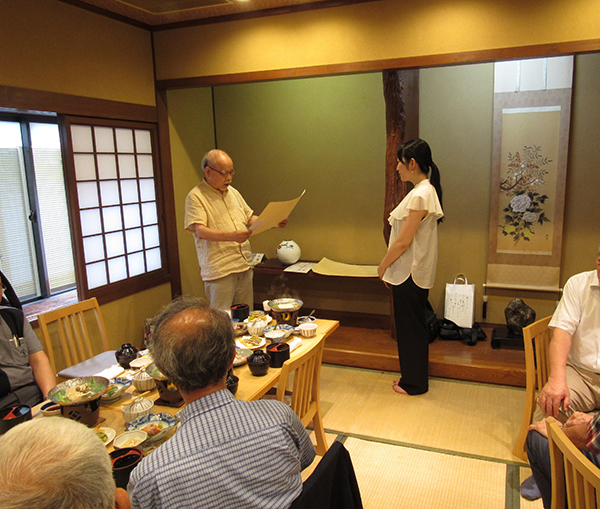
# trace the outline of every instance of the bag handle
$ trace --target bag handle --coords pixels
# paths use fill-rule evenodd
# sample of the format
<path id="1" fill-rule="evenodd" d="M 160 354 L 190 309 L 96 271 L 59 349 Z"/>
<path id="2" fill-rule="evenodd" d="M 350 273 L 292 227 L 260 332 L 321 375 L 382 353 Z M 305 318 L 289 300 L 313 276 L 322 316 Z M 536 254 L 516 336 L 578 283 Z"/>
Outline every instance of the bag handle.
<path id="1" fill-rule="evenodd" d="M 462 273 L 460 273 L 455 277 L 454 284 L 457 284 L 457 282 L 460 278 L 461 279 L 463 280 L 465 285 L 468 285 L 467 277 Z"/>

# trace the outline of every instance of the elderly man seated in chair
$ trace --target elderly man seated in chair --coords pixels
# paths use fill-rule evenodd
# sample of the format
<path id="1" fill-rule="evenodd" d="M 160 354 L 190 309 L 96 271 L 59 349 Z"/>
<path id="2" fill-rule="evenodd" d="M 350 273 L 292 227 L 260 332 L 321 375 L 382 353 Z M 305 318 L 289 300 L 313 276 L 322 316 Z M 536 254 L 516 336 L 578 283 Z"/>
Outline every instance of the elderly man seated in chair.
<path id="1" fill-rule="evenodd" d="M 551 464 L 548 438 L 545 420 L 532 424 L 526 441 L 529 461 L 536 483 L 540 491 L 545 509 L 551 509 L 552 490 L 551 479 Z M 574 412 L 564 425 L 563 430 L 565 434 L 584 454 L 596 467 L 600 467 L 600 413 L 590 414 L 579 412 Z"/>
<path id="2" fill-rule="evenodd" d="M 2 276 L 2 303 L 0 307 L 0 409 L 21 404 L 33 406 L 43 401 L 49 390 L 56 385 L 56 378 L 41 344 L 21 309 L 11 306 L 12 302 L 4 298 L 7 282 Z"/>
<path id="3" fill-rule="evenodd" d="M 302 491 L 301 470 L 310 465 L 315 456 L 315 451 L 303 425 L 291 408 L 279 401 L 265 400 L 247 402 L 238 400 L 226 389 L 226 376 L 235 358 L 235 342 L 230 318 L 226 313 L 209 307 L 199 299 L 181 298 L 171 303 L 157 318 L 149 348 L 157 367 L 178 387 L 187 406 L 181 412 L 180 426 L 174 436 L 141 462 L 132 473 L 128 487 L 133 507 L 145 509 L 187 507 L 234 508 L 238 509 L 272 507 L 287 509 Z"/>
<path id="4" fill-rule="evenodd" d="M 540 392 L 538 403 L 539 407 L 534 416 L 534 422 L 542 421 L 546 416 L 551 415 L 564 424 L 574 412 L 590 412 L 600 409 L 600 327 L 600 246 L 596 254 L 596 270 L 589 271 L 574 275 L 566 283 L 562 297 L 549 325 L 553 332 L 549 350 L 550 372 L 548 381 Z M 540 496 L 531 477 L 522 483 L 521 492 L 526 498 L 534 499 Z"/>
<path id="5" fill-rule="evenodd" d="M 130 509 L 131 505 L 126 491 L 116 487 L 112 472 L 111 462 L 104 443 L 100 441 L 94 432 L 85 425 L 63 417 L 45 417 L 19 424 L 0 437 L 0 507 L 4 509 Z"/>

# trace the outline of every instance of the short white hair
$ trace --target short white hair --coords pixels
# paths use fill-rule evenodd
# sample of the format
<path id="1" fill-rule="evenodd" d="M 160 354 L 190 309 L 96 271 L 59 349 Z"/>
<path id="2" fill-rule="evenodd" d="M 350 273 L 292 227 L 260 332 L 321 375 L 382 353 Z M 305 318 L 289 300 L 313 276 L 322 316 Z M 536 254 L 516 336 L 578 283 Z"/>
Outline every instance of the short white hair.
<path id="1" fill-rule="evenodd" d="M 115 486 L 110 458 L 103 442 L 87 426 L 64 417 L 42 417 L 18 425 L 0 437 L 0 506 L 4 509 L 115 509 Z"/>

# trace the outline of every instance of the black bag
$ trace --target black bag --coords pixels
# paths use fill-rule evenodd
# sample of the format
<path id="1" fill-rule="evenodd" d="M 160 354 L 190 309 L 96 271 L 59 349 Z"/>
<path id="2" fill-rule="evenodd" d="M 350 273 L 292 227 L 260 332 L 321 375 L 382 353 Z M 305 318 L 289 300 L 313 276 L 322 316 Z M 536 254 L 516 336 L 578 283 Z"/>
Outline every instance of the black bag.
<path id="1" fill-rule="evenodd" d="M 478 323 L 474 323 L 473 328 L 461 328 L 453 322 L 444 318 L 443 320 L 438 320 L 440 329 L 439 335 L 441 339 L 450 340 L 463 340 L 467 345 L 472 346 L 476 344 L 478 340 L 485 340 L 487 336 Z"/>
<path id="2" fill-rule="evenodd" d="M 429 337 L 429 343 L 432 343 L 439 336 L 440 332 L 440 328 L 439 324 L 440 320 L 438 320 L 432 306 L 428 300 L 426 306 L 426 320 Z"/>

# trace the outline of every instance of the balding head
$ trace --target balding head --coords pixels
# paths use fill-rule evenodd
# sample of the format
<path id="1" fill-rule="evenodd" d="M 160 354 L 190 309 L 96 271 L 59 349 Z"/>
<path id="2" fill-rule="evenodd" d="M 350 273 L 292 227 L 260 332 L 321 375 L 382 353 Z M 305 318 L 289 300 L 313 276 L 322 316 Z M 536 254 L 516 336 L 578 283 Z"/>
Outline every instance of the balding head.
<path id="1" fill-rule="evenodd" d="M 149 346 L 150 351 L 157 366 L 181 391 L 188 393 L 220 383 L 225 377 L 235 354 L 235 344 L 233 330 L 229 316 L 224 312 L 209 307 L 205 301 L 196 298 L 180 297 L 167 306 L 156 319 L 154 331 Z"/>

